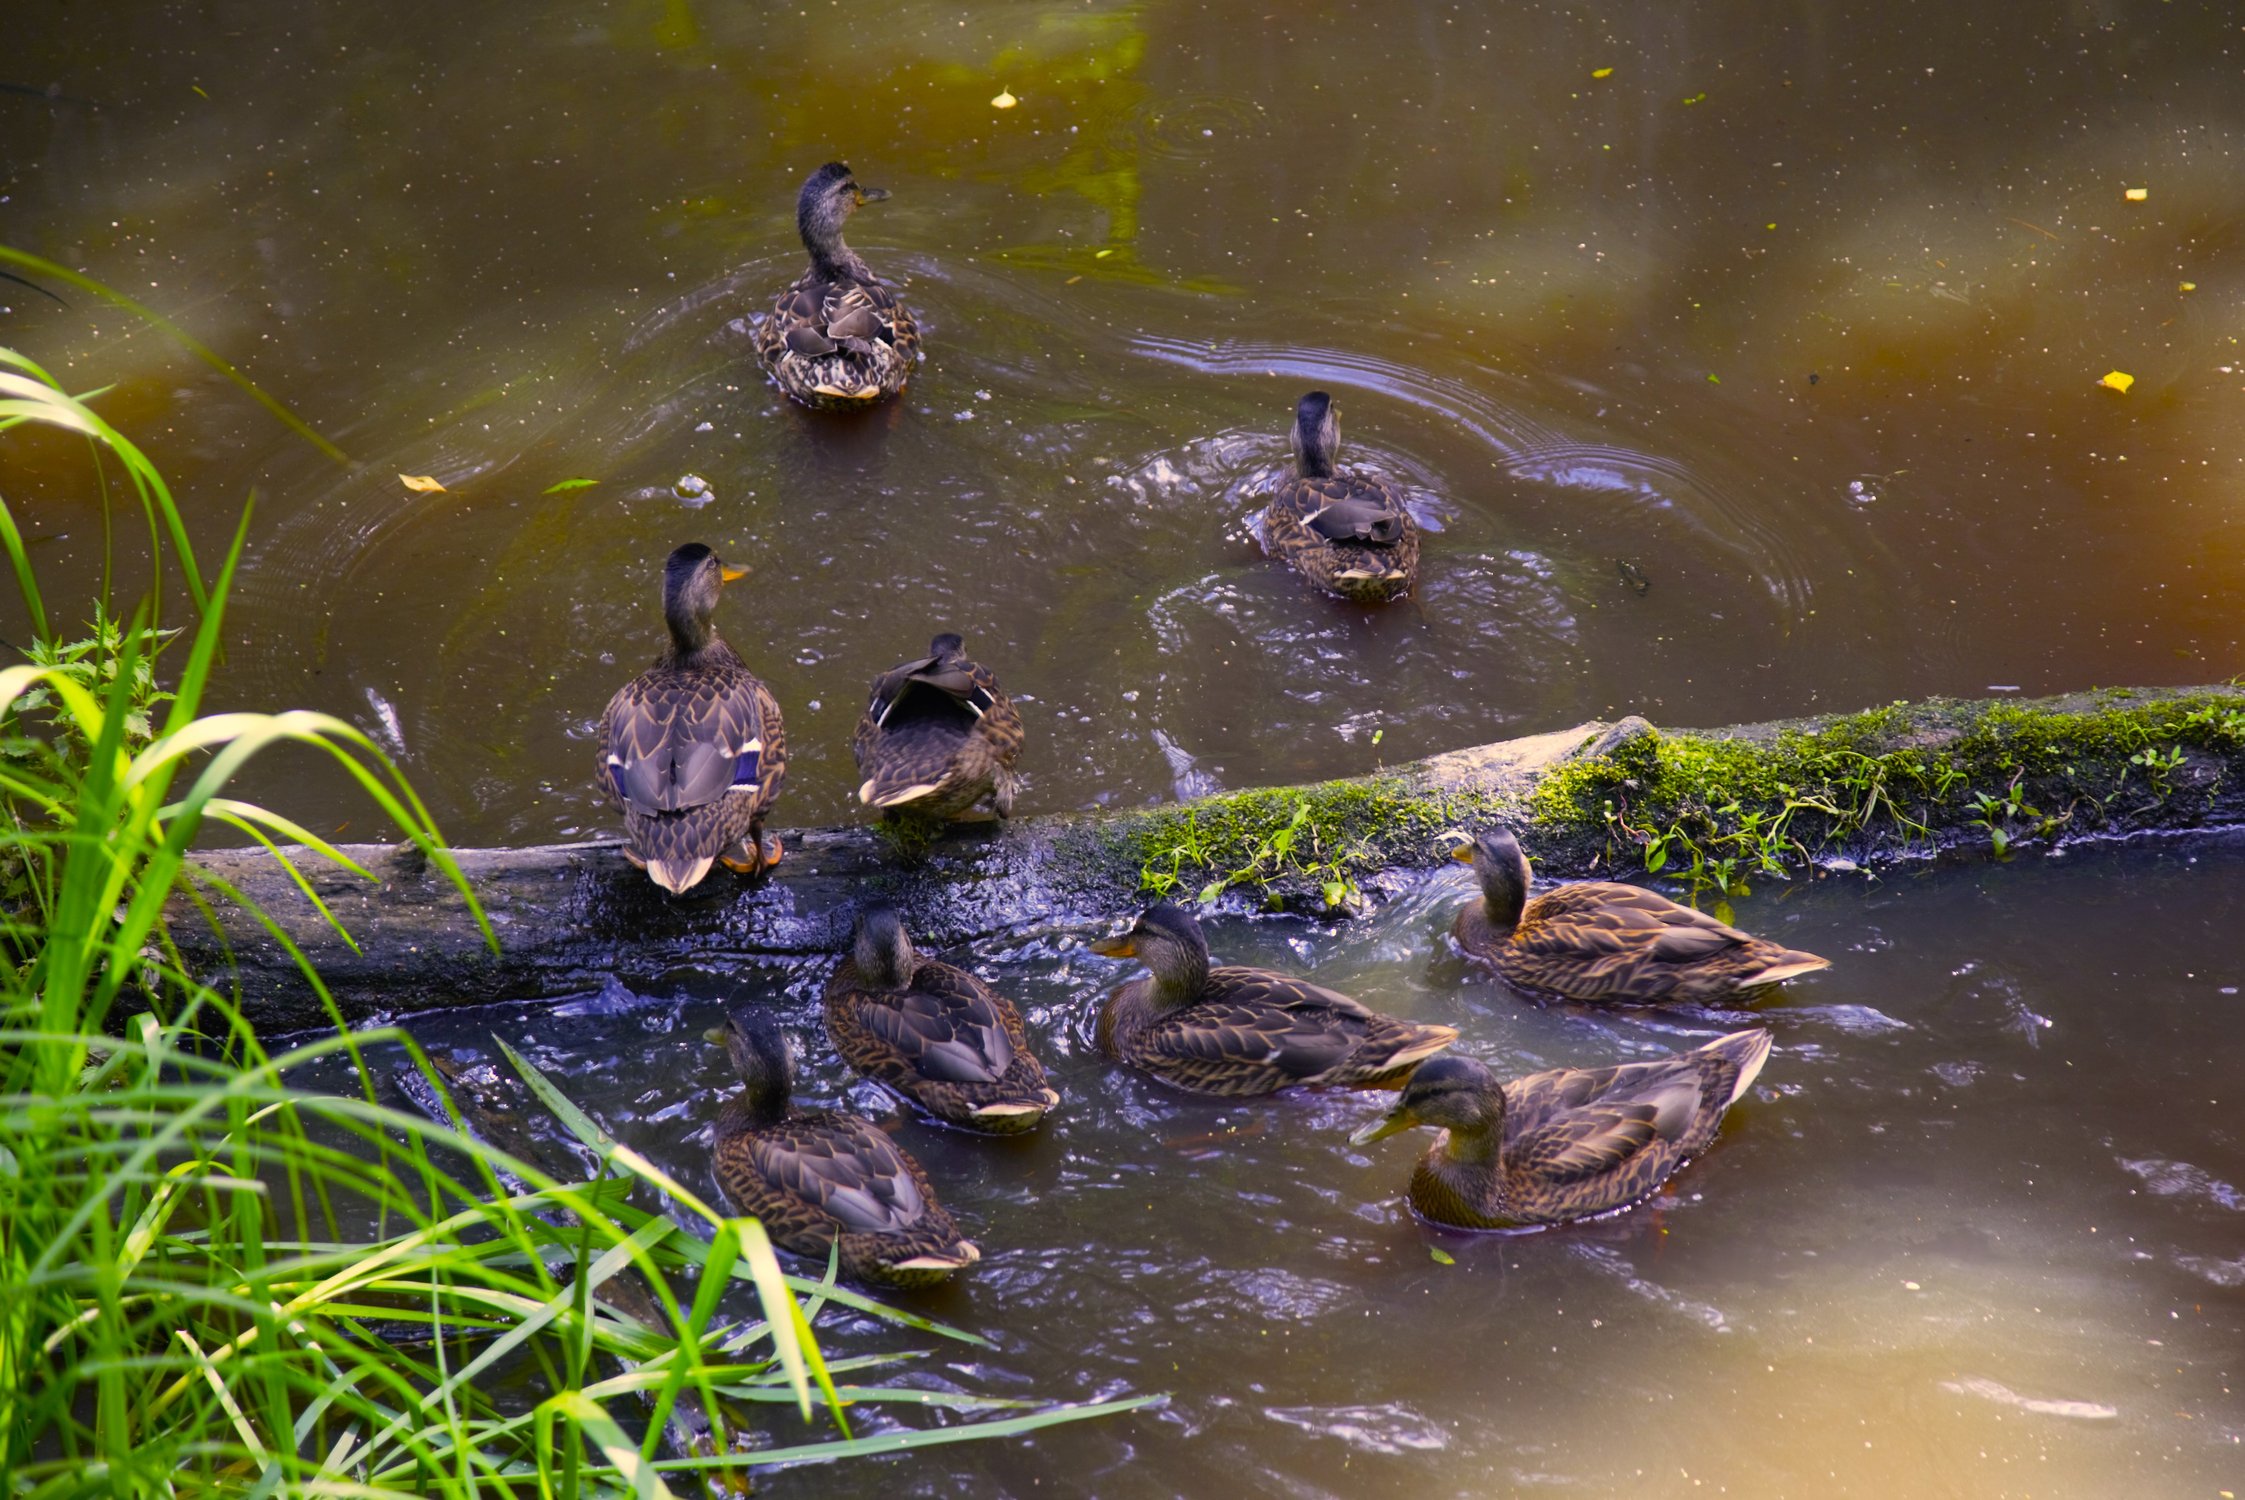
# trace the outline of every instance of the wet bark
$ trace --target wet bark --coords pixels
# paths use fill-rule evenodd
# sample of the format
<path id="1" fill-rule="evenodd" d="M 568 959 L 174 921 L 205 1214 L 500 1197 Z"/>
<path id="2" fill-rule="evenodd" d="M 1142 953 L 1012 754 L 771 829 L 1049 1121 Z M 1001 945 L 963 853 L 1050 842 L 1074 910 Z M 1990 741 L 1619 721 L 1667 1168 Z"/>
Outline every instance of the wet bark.
<path id="1" fill-rule="evenodd" d="M 719 872 L 685 897 L 669 897 L 623 859 L 615 842 L 455 851 L 500 940 L 491 953 L 454 889 L 414 851 L 367 844 L 349 851 L 379 877 L 371 882 L 306 857 L 300 864 L 359 947 L 344 943 L 262 849 L 199 851 L 194 869 L 235 889 L 303 949 L 348 1019 L 584 991 L 615 974 L 642 981 L 675 969 L 777 962 L 837 952 L 868 899 L 892 900 L 933 944 L 1103 923 L 1144 900 L 1148 870 L 1188 894 L 1222 878 L 1262 905 L 1358 907 L 1408 883 L 1443 858 L 1445 831 L 1501 819 L 1520 829 L 1544 876 L 1642 875 L 1647 841 L 1681 827 L 1708 853 L 1733 848 L 1740 816 L 1774 816 L 1801 799 L 1801 777 L 1830 773 L 1826 804 L 1856 795 L 1849 767 L 1865 766 L 1871 811 L 1864 821 L 1793 807 L 1788 852 L 1843 866 L 1952 852 L 2110 834 L 2245 826 L 2245 689 L 2213 688 L 2113 690 L 2042 700 L 1925 701 L 1876 711 L 1702 731 L 1663 732 L 1635 717 L 1467 749 L 1354 779 L 1112 813 L 1059 814 L 942 832 L 924 849 L 877 828 L 787 830 L 787 860 L 760 882 Z M 239 904 L 213 895 L 215 921 L 180 900 L 172 931 L 196 973 L 238 989 L 254 1020 L 271 1032 L 327 1024 L 324 1010 L 286 950 Z M 1978 792 L 2024 809 L 1990 815 Z M 1688 783 L 1713 763 L 1722 770 L 1705 789 Z"/>

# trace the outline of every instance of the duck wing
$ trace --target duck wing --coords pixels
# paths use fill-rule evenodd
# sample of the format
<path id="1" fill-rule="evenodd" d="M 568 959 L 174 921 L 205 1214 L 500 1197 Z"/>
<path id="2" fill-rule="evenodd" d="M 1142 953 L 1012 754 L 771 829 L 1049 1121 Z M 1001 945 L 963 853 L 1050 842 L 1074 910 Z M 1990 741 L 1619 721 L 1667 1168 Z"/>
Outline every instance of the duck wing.
<path id="1" fill-rule="evenodd" d="M 1220 966 L 1210 970 L 1205 997 L 1150 1024 L 1145 1035 L 1148 1047 L 1168 1055 L 1208 1063 L 1262 1065 L 1299 1082 L 1319 1077 L 1343 1063 L 1363 1039 L 1375 1017 L 1365 1006 L 1347 996 L 1295 978 L 1253 968 Z"/>
<path id="2" fill-rule="evenodd" d="M 935 965 L 923 965 L 911 989 L 896 999 L 862 1006 L 858 1017 L 865 1028 L 898 1053 L 920 1076 L 952 1083 L 995 1083 L 1013 1066 L 1015 1051 L 999 1001 L 978 987 L 946 982 L 927 971 Z"/>
<path id="3" fill-rule="evenodd" d="M 778 709 L 768 690 L 740 663 L 706 660 L 689 668 L 658 667 L 635 678 L 616 693 L 604 714 L 601 737 L 604 784 L 629 810 L 649 815 L 695 808 L 716 801 L 737 785 L 755 791 L 775 786 L 784 766 L 784 743 L 778 739 Z"/>
<path id="4" fill-rule="evenodd" d="M 882 1231 L 902 1229 L 917 1223 L 927 1212 L 928 1200 L 903 1154 L 880 1131 L 864 1121 L 845 1116 L 821 1114 L 787 1120 L 758 1132 L 749 1144 L 755 1169 L 774 1187 L 832 1216 L 847 1231 Z"/>
<path id="5" fill-rule="evenodd" d="M 1326 541 L 1390 548 L 1402 543 L 1409 525 L 1408 517 L 1396 495 L 1384 485 L 1351 475 L 1301 481 L 1314 506 L 1304 513 L 1304 525 Z"/>
<path id="6" fill-rule="evenodd" d="M 1704 1094 L 1702 1070 L 1693 1053 L 1651 1062 L 1597 1070 L 1562 1069 L 1529 1076 L 1505 1086 L 1507 1117 L 1504 1157 L 1511 1170 L 1554 1182 L 1572 1182 L 1621 1173 L 1651 1148 L 1681 1148 L 1699 1118 Z"/>

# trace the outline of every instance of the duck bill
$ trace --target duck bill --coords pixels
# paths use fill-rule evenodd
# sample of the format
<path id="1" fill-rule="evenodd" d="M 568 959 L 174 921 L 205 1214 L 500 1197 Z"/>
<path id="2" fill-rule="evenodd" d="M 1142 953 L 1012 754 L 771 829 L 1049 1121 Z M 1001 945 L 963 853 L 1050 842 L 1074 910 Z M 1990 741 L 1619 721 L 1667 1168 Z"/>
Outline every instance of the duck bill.
<path id="1" fill-rule="evenodd" d="M 1459 863 L 1472 864 L 1474 857 L 1474 847 L 1471 842 L 1458 844 L 1452 851 L 1449 858 Z"/>
<path id="2" fill-rule="evenodd" d="M 1127 958 L 1136 956 L 1135 946 L 1131 937 L 1125 935 L 1120 937 L 1106 938 L 1095 941 L 1087 945 L 1091 951 L 1100 955 L 1113 958 Z"/>
<path id="3" fill-rule="evenodd" d="M 870 187 L 860 187 L 860 195 L 862 202 L 877 202 L 887 200 L 892 196 L 890 190 L 884 188 Z"/>
<path id="4" fill-rule="evenodd" d="M 1385 1116 L 1358 1129 L 1349 1138 L 1352 1145 L 1364 1145 L 1400 1133 L 1413 1127 L 1418 1122 L 1405 1110 L 1399 1107 Z"/>
<path id="5" fill-rule="evenodd" d="M 721 579 L 726 582 L 737 581 L 747 576 L 749 570 L 745 567 L 740 567 L 720 564 Z"/>

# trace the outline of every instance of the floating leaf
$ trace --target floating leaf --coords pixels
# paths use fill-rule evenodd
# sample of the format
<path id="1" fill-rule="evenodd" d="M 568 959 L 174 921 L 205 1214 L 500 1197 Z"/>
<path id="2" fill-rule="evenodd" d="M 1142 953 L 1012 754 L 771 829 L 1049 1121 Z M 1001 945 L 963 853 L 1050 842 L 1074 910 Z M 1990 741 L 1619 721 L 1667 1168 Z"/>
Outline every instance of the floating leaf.
<path id="1" fill-rule="evenodd" d="M 1704 101 L 1707 96 L 1704 92 L 1682 99 L 1681 104 L 1688 106 L 1695 105 Z"/>
<path id="2" fill-rule="evenodd" d="M 445 487 L 432 477 L 402 474 L 398 477 L 408 490 L 418 493 L 446 493 Z"/>
<path id="3" fill-rule="evenodd" d="M 2179 290 L 2185 292 L 2195 291 L 2198 285 L 2193 281 L 2184 281 L 2179 283 Z"/>
<path id="4" fill-rule="evenodd" d="M 545 489 L 541 494 L 550 495 L 593 486 L 598 481 L 587 478 L 570 478 L 558 482 Z"/>
<path id="5" fill-rule="evenodd" d="M 1615 70 L 1610 66 L 1594 70 L 1591 76 L 1595 79 L 1603 79 L 1612 75 Z"/>
<path id="6" fill-rule="evenodd" d="M 2140 187 L 2126 189 L 2124 195 L 2127 201 L 2134 202 L 2140 202 L 2148 200 L 2148 188 Z"/>
<path id="7" fill-rule="evenodd" d="M 1002 110 L 1014 108 L 1019 101 L 1008 91 L 1001 88 L 1001 92 L 990 101 L 992 107 Z"/>
<path id="8" fill-rule="evenodd" d="M 2097 384 L 2125 394 L 2135 382 L 2135 376 L 2117 369 L 2106 373 Z"/>
<path id="9" fill-rule="evenodd" d="M 1443 1265 L 1454 1265 L 1455 1261 L 1453 1256 L 1439 1247 L 1429 1247 L 1430 1258 L 1436 1263 Z"/>

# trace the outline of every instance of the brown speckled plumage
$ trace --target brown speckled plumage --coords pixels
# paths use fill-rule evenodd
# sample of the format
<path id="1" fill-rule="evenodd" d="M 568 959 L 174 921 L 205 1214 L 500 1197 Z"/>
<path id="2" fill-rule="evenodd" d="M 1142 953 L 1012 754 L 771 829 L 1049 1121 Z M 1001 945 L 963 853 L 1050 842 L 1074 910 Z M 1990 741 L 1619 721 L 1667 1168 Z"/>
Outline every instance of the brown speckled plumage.
<path id="1" fill-rule="evenodd" d="M 838 1052 L 855 1070 L 899 1092 L 929 1114 L 960 1127 L 993 1134 L 1019 1134 L 1035 1128 L 1058 1099 L 1033 1051 L 1019 1010 L 969 972 L 918 955 L 894 911 L 878 906 L 860 917 L 852 954 L 843 958 L 827 982 L 824 1000 L 825 1027 Z"/>
<path id="2" fill-rule="evenodd" d="M 1442 1131 L 1414 1168 L 1407 1196 L 1414 1210 L 1431 1221 L 1459 1228 L 1487 1229 L 1556 1224 L 1619 1210 L 1644 1199 L 1714 1139 L 1724 1113 L 1751 1085 L 1769 1055 L 1772 1040 L 1766 1031 L 1735 1032 L 1690 1051 L 1650 1061 L 1594 1070 L 1556 1069 L 1500 1084 L 1474 1059 L 1449 1055 L 1420 1066 L 1387 1116 L 1351 1137 L 1360 1144 L 1421 1124 Z"/>
<path id="3" fill-rule="evenodd" d="M 1641 887 L 1605 882 L 1568 883 L 1527 900 L 1528 866 L 1512 834 L 1496 829 L 1459 849 L 1456 857 L 1474 864 L 1483 892 L 1460 911 L 1452 930 L 1462 949 L 1489 964 L 1516 987 L 1585 1002 L 1617 1004 L 1709 1003 L 1827 967 L 1829 960 L 1752 936 Z"/>
<path id="4" fill-rule="evenodd" d="M 1138 956 L 1153 972 L 1118 988 L 1102 1006 L 1096 1035 L 1102 1052 L 1185 1090 L 1227 1096 L 1260 1095 L 1303 1084 L 1366 1088 L 1396 1088 L 1417 1063 L 1456 1040 L 1457 1031 L 1447 1026 L 1411 1022 L 1370 1010 L 1347 995 L 1263 969 L 1212 965 L 1197 920 L 1180 908 L 1164 902 L 1143 914 L 1129 936 L 1093 946 L 1109 956 Z"/>
<path id="5" fill-rule="evenodd" d="M 915 815 L 938 819 L 959 818 L 986 801 L 998 817 L 1010 816 L 1015 790 L 1015 768 L 1025 736 L 1020 715 L 989 669 L 965 656 L 961 637 L 944 633 L 932 639 L 929 656 L 899 665 L 876 679 L 866 709 L 854 733 L 852 747 L 861 781 L 860 802 L 881 809 L 906 809 Z"/>
<path id="6" fill-rule="evenodd" d="M 886 190 L 860 188 L 846 164 L 828 162 L 806 180 L 798 201 L 798 228 L 812 262 L 803 276 L 779 295 L 754 332 L 759 357 L 785 394 L 806 405 L 822 409 L 860 409 L 902 392 L 917 360 L 920 340 L 916 321 L 890 288 L 842 240 L 842 226 L 861 204 L 887 198 Z"/>
<path id="7" fill-rule="evenodd" d="M 665 572 L 664 605 L 672 643 L 655 664 L 618 690 L 603 713 L 599 735 L 600 786 L 624 814 L 627 854 L 665 888 L 679 893 L 699 883 L 719 858 L 743 870 L 758 871 L 779 858 L 777 840 L 766 846 L 761 827 L 786 775 L 786 736 L 777 700 L 715 631 L 711 621 L 725 569 L 704 545 L 688 544 L 672 554 Z"/>
<path id="8" fill-rule="evenodd" d="M 758 1217 L 777 1246 L 821 1258 L 838 1245 L 842 1273 L 860 1280 L 898 1287 L 929 1286 L 979 1259 L 978 1249 L 962 1238 L 920 1165 L 869 1121 L 832 1111 L 796 1111 L 789 1108 L 790 1076 L 785 1044 L 774 1032 L 729 1020 L 724 1041 L 745 1086 L 720 1112 L 714 1131 L 713 1170 L 720 1185 L 738 1211 Z"/>
<path id="9" fill-rule="evenodd" d="M 1419 565 L 1419 528 L 1391 487 L 1368 475 L 1339 473 L 1333 465 L 1338 444 L 1337 414 L 1324 392 L 1310 392 L 1299 404 L 1292 438 L 1298 473 L 1280 482 L 1262 518 L 1267 545 L 1324 590 L 1358 603 L 1385 603 L 1405 596 L 1415 584 Z"/>

